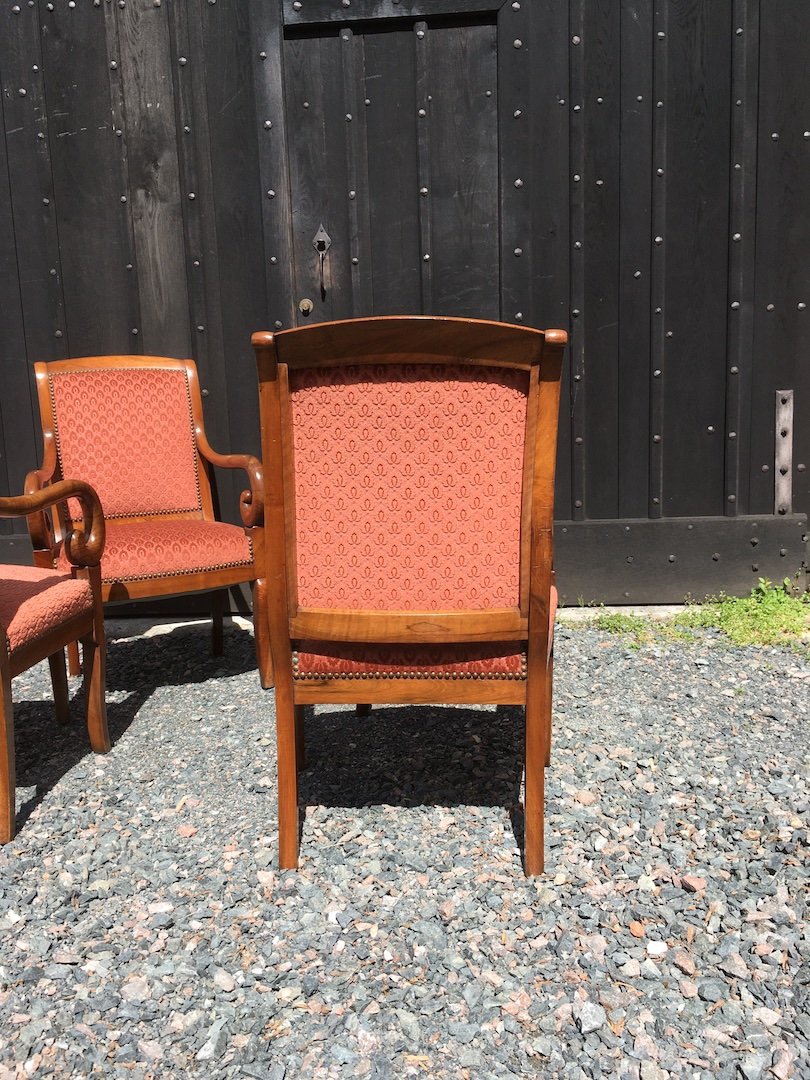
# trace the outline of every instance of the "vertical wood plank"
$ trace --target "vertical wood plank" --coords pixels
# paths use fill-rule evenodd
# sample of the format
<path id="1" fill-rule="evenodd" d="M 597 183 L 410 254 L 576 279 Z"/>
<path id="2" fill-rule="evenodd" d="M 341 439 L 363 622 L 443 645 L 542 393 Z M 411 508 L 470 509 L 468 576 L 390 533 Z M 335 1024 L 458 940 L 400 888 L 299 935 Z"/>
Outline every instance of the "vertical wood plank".
<path id="1" fill-rule="evenodd" d="M 759 132 L 757 159 L 757 194 L 755 320 L 751 407 L 750 513 L 772 514 L 775 496 L 774 473 L 775 432 L 773 402 L 776 389 L 794 390 L 797 415 L 806 415 L 810 392 L 810 266 L 807 256 L 810 245 L 810 187 L 806 181 L 810 155 L 810 83 L 806 75 L 806 43 L 810 34 L 810 6 L 797 2 L 781 3 L 765 0 L 760 5 Z M 810 511 L 810 424 L 797 420 L 794 433 L 793 474 L 794 511 Z"/>
<path id="2" fill-rule="evenodd" d="M 262 0 L 250 0 L 251 65 L 253 73 L 256 124 L 259 146 L 260 191 L 276 191 L 274 199 L 262 198 L 262 229 L 266 287 L 267 324 L 278 330 L 295 324 L 292 228 L 292 216 L 287 148 L 287 120 L 284 102 L 284 55 L 280 5 Z"/>
<path id="3" fill-rule="evenodd" d="M 573 520 L 582 520 L 585 516 L 587 472 L 584 448 L 587 420 L 587 377 L 585 345 L 589 312 L 585 311 L 586 219 L 584 178 L 586 165 L 585 130 L 578 115 L 570 122 L 571 232 L 575 246 L 571 259 L 571 336 L 569 349 L 571 378 L 570 389 L 571 491 Z M 571 0 L 570 36 L 570 98 L 581 103 L 585 92 L 585 66 L 583 43 L 586 33 L 586 0 Z"/>
<path id="4" fill-rule="evenodd" d="M 726 442 L 737 438 L 737 432 L 725 426 L 726 388 L 725 364 L 727 328 L 726 305 L 739 303 L 728 297 L 728 257 L 731 49 L 730 28 L 732 9 L 730 0 L 681 0 L 667 4 L 666 36 L 659 49 L 667 55 L 667 80 L 664 92 L 668 145 L 665 228 L 653 237 L 654 248 L 667 263 L 663 314 L 666 354 L 663 426 L 660 432 L 665 484 L 662 501 L 665 516 L 724 515 Z"/>
<path id="5" fill-rule="evenodd" d="M 423 310 L 421 287 L 420 207 L 431 196 L 418 193 L 429 184 L 420 182 L 417 172 L 417 124 L 423 125 L 417 114 L 416 69 L 414 54 L 415 39 L 412 28 L 398 24 L 379 32 L 367 31 L 364 36 L 366 137 L 369 150 L 367 161 L 369 187 L 371 243 L 370 251 L 374 309 L 375 314 L 419 313 Z"/>
<path id="6" fill-rule="evenodd" d="M 497 45 L 495 24 L 490 20 L 433 26 L 425 38 L 429 76 L 427 108 L 429 119 L 430 184 L 432 303 L 436 314 L 498 319 L 500 311 L 498 276 L 500 245 L 498 222 Z M 507 179 L 524 198 L 529 197 L 522 177 Z"/>
<path id="7" fill-rule="evenodd" d="M 647 513 L 650 518 L 660 518 L 664 512 L 664 463 L 662 447 L 667 369 L 667 335 L 672 333 L 666 329 L 667 264 L 663 238 L 666 231 L 669 177 L 668 166 L 669 53 L 668 48 L 669 0 L 662 0 L 654 5 L 651 46 L 653 57 L 653 167 L 655 172 L 652 201 L 652 234 L 649 238 L 650 249 L 650 295 L 652 308 L 650 351 L 653 369 L 649 398 L 650 421 L 648 441 L 649 480 Z"/>
<path id="8" fill-rule="evenodd" d="M 351 263 L 351 300 L 352 314 L 356 317 L 372 315 L 373 310 L 370 249 L 371 245 L 368 166 L 368 152 L 364 82 L 364 40 L 362 35 L 356 35 L 351 29 L 344 27 L 340 33 L 343 82 L 343 104 L 346 116 L 351 118 L 346 141 L 350 233 L 349 238 L 349 255 Z"/>
<path id="9" fill-rule="evenodd" d="M 750 400 L 753 362 L 756 211 L 756 168 L 758 135 L 757 114 L 759 91 L 759 4 L 754 0 L 735 0 L 733 15 L 731 164 L 730 169 L 731 206 L 729 225 L 729 297 L 739 304 L 739 309 L 729 308 L 727 325 L 726 412 L 728 428 L 737 432 L 736 440 L 726 439 L 725 486 L 725 513 L 729 516 L 749 512 L 749 462 L 751 441 Z"/>
<path id="10" fill-rule="evenodd" d="M 137 328 L 137 351 L 162 355 L 188 356 L 192 354 L 184 250 L 183 204 L 193 192 L 182 191 L 180 182 L 170 39 L 167 21 L 168 7 L 156 7 L 151 0 L 132 0 L 116 9 L 125 107 L 130 202 L 136 250 L 136 268 L 141 304 L 141 326 Z M 175 57 L 182 82 L 188 57 L 182 53 Z"/>
<path id="11" fill-rule="evenodd" d="M 651 279 L 650 237 L 652 233 L 652 187 L 662 182 L 653 169 L 653 48 L 652 8 L 632 0 L 622 0 L 620 15 L 620 146 L 621 166 L 619 212 L 620 226 L 618 340 L 619 385 L 618 444 L 618 518 L 646 518 L 649 506 L 650 382 L 662 376 L 651 366 Z"/>
<path id="12" fill-rule="evenodd" d="M 49 121 L 48 132 L 59 241 L 67 339 L 72 356 L 119 351 L 128 352 L 132 348 L 133 308 L 128 290 L 126 264 L 131 257 L 127 220 L 129 207 L 120 200 L 126 196 L 126 179 L 122 168 L 120 138 L 110 121 L 112 108 L 109 80 L 121 77 L 117 53 L 109 54 L 104 11 L 91 5 L 61 6 L 45 11 L 43 19 L 43 68 Z M 100 290 L 105 294 L 105 302 L 99 303 Z"/>
<path id="13" fill-rule="evenodd" d="M 16 226 L 15 234 L 28 359 L 53 360 L 67 356 L 64 296 L 60 269 L 59 246 L 49 136 L 49 121 L 45 91 L 38 10 L 21 4 L 19 12 L 13 12 L 12 5 L 4 5 L 2 31 L 4 66 L 1 74 L 12 212 Z"/>
<path id="14" fill-rule="evenodd" d="M 428 51 L 428 27 L 426 22 L 418 21 L 414 27 L 416 70 L 417 139 L 418 182 L 420 191 L 419 214 L 421 289 L 421 313 L 426 314 L 435 314 L 433 287 L 433 245 L 432 228 L 433 210 L 436 194 L 433 189 L 431 165 L 431 141 L 430 134 L 431 112 L 429 107 L 432 95 Z"/>
<path id="15" fill-rule="evenodd" d="M 584 199 L 584 235 L 585 249 L 582 309 L 578 331 L 583 343 L 587 382 L 584 446 L 575 442 L 574 455 L 583 455 L 587 479 L 585 511 L 587 517 L 612 518 L 618 517 L 619 367 L 619 280 L 621 220 L 620 145 L 620 70 L 615 60 L 620 54 L 620 7 L 605 0 L 585 0 L 583 39 L 577 51 L 583 62 L 581 93 L 570 100 L 572 129 L 582 131 L 585 150 L 581 186 Z"/>

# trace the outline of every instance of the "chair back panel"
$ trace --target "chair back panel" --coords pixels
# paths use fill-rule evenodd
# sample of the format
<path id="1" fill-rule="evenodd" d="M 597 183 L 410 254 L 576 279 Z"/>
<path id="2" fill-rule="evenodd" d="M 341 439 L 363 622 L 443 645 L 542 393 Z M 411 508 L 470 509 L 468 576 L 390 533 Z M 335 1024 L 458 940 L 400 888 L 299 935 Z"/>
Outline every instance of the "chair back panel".
<path id="1" fill-rule="evenodd" d="M 290 418 L 294 459 L 296 580 L 298 602 L 302 607 L 418 611 L 505 608 L 519 605 L 522 495 L 529 373 L 525 370 L 443 363 L 362 363 L 289 370 Z"/>
<path id="2" fill-rule="evenodd" d="M 57 365 L 48 365 L 48 384 L 56 445 L 61 476 L 85 479 L 98 491 L 106 518 L 200 512 L 202 507 L 198 458 L 194 435 L 190 388 L 185 368 L 106 367 L 59 370 Z M 71 516 L 77 516 L 78 507 L 70 507 Z"/>

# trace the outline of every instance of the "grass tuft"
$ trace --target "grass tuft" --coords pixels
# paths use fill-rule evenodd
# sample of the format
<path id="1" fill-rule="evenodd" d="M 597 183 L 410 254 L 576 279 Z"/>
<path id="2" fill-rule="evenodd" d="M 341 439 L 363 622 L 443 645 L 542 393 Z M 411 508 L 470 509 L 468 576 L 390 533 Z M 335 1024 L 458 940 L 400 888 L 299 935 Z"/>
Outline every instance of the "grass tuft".
<path id="1" fill-rule="evenodd" d="M 810 594 L 794 595 L 788 578 L 778 587 L 766 579 L 760 579 L 758 586 L 754 588 L 749 596 L 741 598 L 724 596 L 710 597 L 699 607 L 689 607 L 673 620 L 675 625 L 682 628 L 713 627 L 721 630 L 735 645 L 772 645 L 796 642 L 810 631 Z"/>

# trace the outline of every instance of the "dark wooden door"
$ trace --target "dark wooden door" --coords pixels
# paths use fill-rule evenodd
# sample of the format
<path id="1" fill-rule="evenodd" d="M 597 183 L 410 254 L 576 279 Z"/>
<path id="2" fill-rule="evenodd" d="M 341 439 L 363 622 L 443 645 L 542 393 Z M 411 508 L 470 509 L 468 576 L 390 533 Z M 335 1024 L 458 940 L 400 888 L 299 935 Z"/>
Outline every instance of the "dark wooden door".
<path id="1" fill-rule="evenodd" d="M 347 5 L 328 0 L 285 0 L 269 66 L 280 69 L 264 128 L 278 148 L 265 191 L 266 216 L 278 250 L 271 255 L 270 268 L 288 279 L 281 291 L 287 309 L 273 312 L 281 325 L 374 314 L 423 313 L 479 317 L 547 325 L 567 320 L 566 200 L 567 132 L 563 109 L 566 47 L 561 22 L 535 10 L 538 4 L 494 0 L 353 0 Z"/>

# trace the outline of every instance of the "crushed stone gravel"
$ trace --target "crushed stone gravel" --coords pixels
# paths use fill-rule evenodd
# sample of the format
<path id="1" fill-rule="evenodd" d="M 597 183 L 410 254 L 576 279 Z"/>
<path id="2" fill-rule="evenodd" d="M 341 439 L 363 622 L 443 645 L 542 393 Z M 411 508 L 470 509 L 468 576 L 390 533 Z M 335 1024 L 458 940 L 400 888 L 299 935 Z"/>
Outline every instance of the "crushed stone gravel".
<path id="1" fill-rule="evenodd" d="M 520 863 L 521 715 L 511 708 L 377 708 L 361 719 L 350 710 L 317 707 L 307 718 L 309 767 L 300 780 L 305 811 L 299 872 L 277 871 L 273 694 L 259 688 L 250 633 L 229 627 L 224 658 L 209 657 L 207 627 L 193 624 L 156 637 L 110 633 L 107 685 L 113 752 L 101 758 L 89 752 L 76 699 L 70 727 L 56 726 L 45 665 L 16 678 L 18 835 L 0 855 L 0 1080 L 13 1077 L 244 1078 L 261 1080 L 544 1077 L 720 1080 L 810 1078 L 810 934 L 807 919 L 809 663 L 805 657 L 780 649 L 733 649 L 708 630 L 687 641 L 638 646 L 591 628 L 560 626 L 556 637 L 554 746 L 546 786 L 546 875 L 526 881 Z"/>

